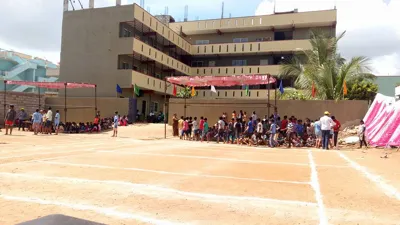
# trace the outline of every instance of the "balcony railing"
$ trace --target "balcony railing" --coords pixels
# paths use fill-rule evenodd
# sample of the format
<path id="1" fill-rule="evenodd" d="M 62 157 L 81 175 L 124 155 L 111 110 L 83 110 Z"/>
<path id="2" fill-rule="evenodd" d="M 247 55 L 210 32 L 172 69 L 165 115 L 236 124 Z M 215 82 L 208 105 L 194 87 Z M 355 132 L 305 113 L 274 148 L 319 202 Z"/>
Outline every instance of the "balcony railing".
<path id="1" fill-rule="evenodd" d="M 278 14 L 259 16 L 255 16 L 236 18 L 232 18 L 209 20 L 171 23 L 169 26 L 174 30 L 178 32 L 181 28 L 184 33 L 191 35 L 194 34 L 217 33 L 217 31 L 227 31 L 235 29 L 258 30 L 262 29 L 266 30 L 274 28 L 303 27 L 332 26 L 337 20 L 336 10 L 324 10 L 322 11 L 305 12 L 295 13 Z"/>
<path id="2" fill-rule="evenodd" d="M 150 90 L 156 91 L 162 93 L 166 92 L 165 91 L 165 81 L 151 76 L 146 75 L 137 71 L 132 70 L 132 85 L 137 84 L 140 88 L 144 88 Z M 167 94 L 172 95 L 173 93 L 173 85 L 167 82 Z M 179 86 L 178 86 L 176 86 L 178 92 L 183 88 Z"/>
<path id="3" fill-rule="evenodd" d="M 143 55 L 152 60 L 154 60 L 170 68 L 180 72 L 187 75 L 190 75 L 191 69 L 189 66 L 181 62 L 176 59 L 171 57 L 164 53 L 148 45 L 140 40 L 135 38 L 134 41 L 133 47 L 133 51 Z"/>
<path id="4" fill-rule="evenodd" d="M 191 55 L 204 55 L 227 54 L 255 53 L 259 53 L 261 52 L 265 53 L 272 52 L 291 52 L 311 49 L 311 45 L 309 40 L 286 40 L 282 41 L 273 41 L 257 42 L 235 43 L 214 44 L 204 45 L 193 45 Z"/>
<path id="5" fill-rule="evenodd" d="M 207 75 L 220 76 L 239 75 L 246 74 L 266 74 L 277 75 L 279 74 L 280 66 L 278 65 L 262 65 L 258 66 L 240 66 L 218 67 L 200 67 L 192 68 L 192 70 L 191 75 L 196 76 L 203 76 Z"/>

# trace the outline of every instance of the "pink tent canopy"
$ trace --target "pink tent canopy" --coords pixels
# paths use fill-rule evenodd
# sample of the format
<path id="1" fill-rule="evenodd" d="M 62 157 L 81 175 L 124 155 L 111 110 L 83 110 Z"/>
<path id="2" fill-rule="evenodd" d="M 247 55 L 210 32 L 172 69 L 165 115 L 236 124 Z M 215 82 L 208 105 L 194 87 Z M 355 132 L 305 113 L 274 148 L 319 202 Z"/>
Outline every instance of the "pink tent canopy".
<path id="1" fill-rule="evenodd" d="M 216 86 L 232 86 L 251 85 L 268 84 L 277 82 L 275 78 L 269 75 L 239 75 L 237 76 L 200 76 L 188 77 L 190 76 L 171 77 L 167 78 L 167 81 L 174 84 L 188 86 L 193 87 Z"/>
<path id="2" fill-rule="evenodd" d="M 39 87 L 43 88 L 56 89 L 61 89 L 65 88 L 65 83 L 61 82 L 42 82 L 24 81 L 20 81 L 9 80 L 5 81 L 6 84 L 25 85 Z M 96 85 L 94 84 L 80 83 L 67 83 L 66 87 L 69 88 L 95 88 Z"/>

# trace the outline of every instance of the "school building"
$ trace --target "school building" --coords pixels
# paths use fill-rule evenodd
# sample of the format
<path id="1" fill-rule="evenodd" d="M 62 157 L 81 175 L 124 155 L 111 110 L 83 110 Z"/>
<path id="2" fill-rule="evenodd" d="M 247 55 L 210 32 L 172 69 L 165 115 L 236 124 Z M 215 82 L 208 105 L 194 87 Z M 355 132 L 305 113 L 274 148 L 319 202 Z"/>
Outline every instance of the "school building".
<path id="1" fill-rule="evenodd" d="M 68 11 L 68 2 L 64 7 L 64 15 L 62 29 L 62 40 L 60 80 L 69 82 L 85 82 L 98 84 L 97 94 L 101 99 L 119 96 L 136 99 L 136 108 L 146 115 L 151 111 L 159 111 L 163 108 L 165 87 L 168 99 L 173 93 L 173 86 L 165 82 L 164 78 L 171 76 L 201 76 L 205 75 L 220 76 L 251 74 L 265 74 L 278 75 L 280 62 L 311 48 L 309 41 L 311 29 L 320 29 L 331 36 L 335 36 L 337 19 L 336 9 L 307 12 L 294 11 L 269 15 L 177 22 L 170 15 L 154 16 L 136 4 L 122 6 L 118 0 L 115 6 L 104 8 L 94 8 L 94 0 L 90 0 L 89 9 Z M 260 99 L 267 97 L 267 88 L 273 88 L 265 85 L 250 86 L 250 96 L 246 96 L 240 87 L 216 88 L 218 93 L 213 93 L 207 88 L 198 90 L 196 98 L 213 99 L 217 98 Z M 81 89 L 67 94 L 73 97 L 91 97 L 94 91 Z M 134 94 L 135 84 L 140 90 L 139 97 Z M 122 89 L 122 95 L 115 92 L 118 84 Z M 290 85 L 291 81 L 287 80 L 284 85 Z M 183 87 L 178 87 L 178 92 Z"/>

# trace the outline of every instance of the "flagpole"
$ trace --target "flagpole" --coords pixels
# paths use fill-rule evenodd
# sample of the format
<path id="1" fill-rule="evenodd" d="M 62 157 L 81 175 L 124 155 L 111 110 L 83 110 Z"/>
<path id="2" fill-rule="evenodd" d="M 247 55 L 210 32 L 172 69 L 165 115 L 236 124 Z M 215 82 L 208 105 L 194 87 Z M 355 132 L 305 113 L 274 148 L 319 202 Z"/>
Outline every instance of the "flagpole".
<path id="1" fill-rule="evenodd" d="M 275 109 L 277 110 L 275 110 L 278 115 L 277 99 L 277 91 L 278 85 L 277 84 L 277 80 L 276 78 L 275 85 L 275 94 L 274 99 L 275 97 L 275 101 L 274 105 L 275 103 Z"/>
<path id="2" fill-rule="evenodd" d="M 268 108 L 268 119 L 270 115 L 270 76 L 268 73 L 267 77 L 268 81 L 268 87 L 267 85 L 268 91 L 268 104 L 267 102 Z"/>
<path id="3" fill-rule="evenodd" d="M 165 76 L 164 79 L 164 139 L 166 139 L 166 135 L 167 119 L 166 117 L 167 113 L 166 115 L 167 105 L 167 80 Z"/>

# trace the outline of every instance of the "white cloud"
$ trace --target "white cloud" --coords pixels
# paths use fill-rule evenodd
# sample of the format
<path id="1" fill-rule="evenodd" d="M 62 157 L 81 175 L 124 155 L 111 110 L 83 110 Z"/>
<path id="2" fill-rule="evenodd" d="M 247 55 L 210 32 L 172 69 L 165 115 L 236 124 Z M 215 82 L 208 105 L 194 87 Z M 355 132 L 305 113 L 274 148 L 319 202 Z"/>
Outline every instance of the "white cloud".
<path id="1" fill-rule="evenodd" d="M 376 74 L 396 74 L 400 76 L 400 0 L 305 0 L 276 0 L 276 11 L 290 11 L 297 7 L 299 11 L 309 11 L 327 9 L 332 9 L 336 3 L 338 16 L 337 32 L 347 31 L 346 35 L 341 41 L 339 46 L 342 53 L 346 58 L 359 55 L 363 55 L 371 58 L 372 65 Z M 264 0 L 259 6 L 256 11 L 256 15 L 268 14 L 272 14 L 274 6 L 273 0 Z"/>

